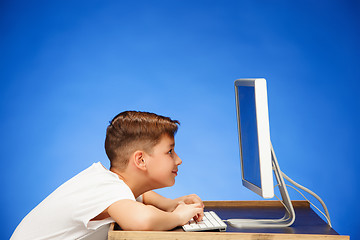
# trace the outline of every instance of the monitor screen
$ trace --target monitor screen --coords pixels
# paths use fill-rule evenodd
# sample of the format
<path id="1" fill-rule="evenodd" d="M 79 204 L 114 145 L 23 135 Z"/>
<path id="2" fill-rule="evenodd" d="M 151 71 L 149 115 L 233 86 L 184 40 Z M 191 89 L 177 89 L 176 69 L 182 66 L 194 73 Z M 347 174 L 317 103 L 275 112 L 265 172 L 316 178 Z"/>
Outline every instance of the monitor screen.
<path id="1" fill-rule="evenodd" d="M 265 198 L 272 198 L 274 194 L 273 183 L 273 177 L 271 153 L 267 98 L 266 81 L 265 79 L 240 79 L 235 81 L 235 86 L 239 142 L 241 166 L 242 172 L 242 181 L 243 185 L 261 196 Z"/>
<path id="2" fill-rule="evenodd" d="M 252 183 L 258 187 L 261 188 L 260 168 L 258 144 L 258 133 L 256 123 L 255 98 L 255 91 L 253 86 L 238 86 L 238 90 L 239 94 L 238 97 L 240 108 L 240 121 L 241 131 L 240 133 L 242 154 L 241 154 L 243 165 L 242 163 L 243 168 L 242 171 L 244 180 Z"/>

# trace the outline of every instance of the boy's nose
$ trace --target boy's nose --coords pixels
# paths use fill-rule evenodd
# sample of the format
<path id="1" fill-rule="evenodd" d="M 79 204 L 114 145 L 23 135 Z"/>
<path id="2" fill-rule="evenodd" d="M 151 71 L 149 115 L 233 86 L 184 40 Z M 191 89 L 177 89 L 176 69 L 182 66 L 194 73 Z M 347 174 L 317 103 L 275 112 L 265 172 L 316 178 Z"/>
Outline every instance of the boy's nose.
<path id="1" fill-rule="evenodd" d="M 182 163 L 182 161 L 178 155 L 176 153 L 176 163 L 177 165 L 181 165 Z"/>

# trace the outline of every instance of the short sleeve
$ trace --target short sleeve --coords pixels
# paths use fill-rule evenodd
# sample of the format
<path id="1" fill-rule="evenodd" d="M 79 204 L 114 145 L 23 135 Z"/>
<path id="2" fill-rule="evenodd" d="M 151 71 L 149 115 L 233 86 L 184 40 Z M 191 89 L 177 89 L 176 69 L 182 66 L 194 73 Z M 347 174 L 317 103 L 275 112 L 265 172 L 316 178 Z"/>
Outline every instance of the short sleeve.
<path id="1" fill-rule="evenodd" d="M 74 219 L 81 222 L 88 229 L 94 230 L 105 224 L 110 223 L 115 221 L 111 217 L 103 220 L 95 221 L 89 221 L 98 215 L 114 203 L 120 200 L 127 199 L 135 201 L 134 195 L 128 186 L 121 180 L 117 177 L 109 177 L 105 177 L 105 179 L 99 180 L 95 187 L 90 189 L 86 195 L 86 198 L 80 202 L 74 214 Z"/>

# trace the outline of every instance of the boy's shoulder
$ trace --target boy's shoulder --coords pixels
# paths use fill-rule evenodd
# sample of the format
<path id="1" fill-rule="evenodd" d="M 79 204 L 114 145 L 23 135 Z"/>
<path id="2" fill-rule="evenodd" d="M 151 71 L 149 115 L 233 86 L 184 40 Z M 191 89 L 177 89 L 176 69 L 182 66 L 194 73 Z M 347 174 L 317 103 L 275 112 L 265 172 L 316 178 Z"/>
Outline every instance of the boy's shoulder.
<path id="1" fill-rule="evenodd" d="M 117 174 L 107 169 L 99 162 L 95 163 L 92 164 L 92 165 L 81 172 L 75 176 L 71 179 L 69 181 L 73 181 L 77 183 L 81 182 L 89 187 L 94 187 L 99 188 L 102 186 L 118 186 L 130 189 L 129 188 L 125 183 L 123 180 L 121 180 Z"/>
<path id="2" fill-rule="evenodd" d="M 104 201 L 108 201 L 112 199 L 129 199 L 136 200 L 131 190 L 118 176 L 118 175 L 112 172 L 107 169 L 99 162 L 93 164 L 84 170 L 73 177 L 56 189 L 53 193 L 48 196 L 49 199 L 54 198 L 60 200 L 64 198 L 68 199 L 72 199 L 73 203 L 78 202 L 85 202 L 90 198 L 94 200 L 99 202 Z"/>

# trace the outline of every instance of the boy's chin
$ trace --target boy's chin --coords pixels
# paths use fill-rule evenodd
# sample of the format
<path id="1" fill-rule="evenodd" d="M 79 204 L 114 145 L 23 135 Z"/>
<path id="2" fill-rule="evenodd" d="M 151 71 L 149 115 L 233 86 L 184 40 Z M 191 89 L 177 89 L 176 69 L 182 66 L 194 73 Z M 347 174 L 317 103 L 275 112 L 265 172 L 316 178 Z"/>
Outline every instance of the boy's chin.
<path id="1" fill-rule="evenodd" d="M 175 180 L 173 181 L 168 183 L 165 187 L 170 187 L 174 186 L 175 182 Z"/>
<path id="2" fill-rule="evenodd" d="M 161 184 L 157 184 L 157 186 L 154 186 L 153 190 L 154 189 L 158 189 L 170 187 L 174 186 L 175 182 L 175 181 L 171 182 Z"/>

